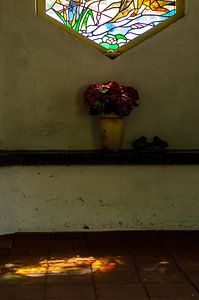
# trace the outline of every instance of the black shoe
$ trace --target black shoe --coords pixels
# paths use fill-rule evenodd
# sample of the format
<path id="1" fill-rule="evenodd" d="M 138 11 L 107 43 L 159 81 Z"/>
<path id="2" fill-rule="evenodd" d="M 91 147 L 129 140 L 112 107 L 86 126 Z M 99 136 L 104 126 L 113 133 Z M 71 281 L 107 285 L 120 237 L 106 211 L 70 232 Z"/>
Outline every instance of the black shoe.
<path id="1" fill-rule="evenodd" d="M 167 150 L 165 149 L 169 146 L 167 142 L 163 140 L 162 140 L 157 136 L 156 135 L 153 139 L 152 145 L 155 151 L 162 151 Z"/>
<path id="2" fill-rule="evenodd" d="M 132 145 L 135 150 L 137 150 L 141 151 L 146 150 L 146 149 L 148 145 L 147 140 L 145 136 L 140 137 L 142 138 L 137 139 L 132 142 Z"/>

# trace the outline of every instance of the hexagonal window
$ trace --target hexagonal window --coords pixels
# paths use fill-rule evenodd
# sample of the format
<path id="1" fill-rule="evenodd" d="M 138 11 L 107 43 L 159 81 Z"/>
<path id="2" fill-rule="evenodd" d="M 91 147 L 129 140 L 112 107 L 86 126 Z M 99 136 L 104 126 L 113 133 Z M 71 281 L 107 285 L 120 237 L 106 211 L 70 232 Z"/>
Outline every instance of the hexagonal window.
<path id="1" fill-rule="evenodd" d="M 38 13 L 59 26 L 78 39 L 86 42 L 108 56 L 113 58 L 171 24 L 184 15 L 184 0 L 109 0 L 70 0 L 38 0 Z"/>

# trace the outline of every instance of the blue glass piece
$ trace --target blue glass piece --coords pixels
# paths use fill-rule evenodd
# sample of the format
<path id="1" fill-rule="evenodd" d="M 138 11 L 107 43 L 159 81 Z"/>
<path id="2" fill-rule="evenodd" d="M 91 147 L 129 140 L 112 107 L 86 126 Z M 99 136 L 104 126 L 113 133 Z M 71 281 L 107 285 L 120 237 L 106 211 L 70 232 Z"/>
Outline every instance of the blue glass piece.
<path id="1" fill-rule="evenodd" d="M 171 17 L 175 15 L 176 14 L 176 10 L 175 9 L 163 15 L 165 17 Z"/>

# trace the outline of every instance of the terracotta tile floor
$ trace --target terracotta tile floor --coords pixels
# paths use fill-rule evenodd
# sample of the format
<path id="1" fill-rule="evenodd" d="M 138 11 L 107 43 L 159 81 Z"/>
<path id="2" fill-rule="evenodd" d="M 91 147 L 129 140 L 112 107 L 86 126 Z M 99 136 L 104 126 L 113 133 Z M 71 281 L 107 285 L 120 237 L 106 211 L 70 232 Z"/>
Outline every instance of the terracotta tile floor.
<path id="1" fill-rule="evenodd" d="M 0 300 L 129 300 L 180 300 L 199 299 L 199 232 L 164 231 L 148 232 L 143 232 L 64 233 L 18 233 L 11 235 L 0 236 Z"/>

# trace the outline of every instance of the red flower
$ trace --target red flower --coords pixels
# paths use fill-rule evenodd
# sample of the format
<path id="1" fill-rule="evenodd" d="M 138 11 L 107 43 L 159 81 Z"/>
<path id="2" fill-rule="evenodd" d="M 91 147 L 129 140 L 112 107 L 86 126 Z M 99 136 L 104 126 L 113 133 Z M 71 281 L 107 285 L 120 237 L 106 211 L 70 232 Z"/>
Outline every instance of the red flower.
<path id="1" fill-rule="evenodd" d="M 89 114 L 98 114 L 102 112 L 109 113 L 113 112 L 121 116 L 125 116 L 129 115 L 133 108 L 133 106 L 137 106 L 137 102 L 139 99 L 139 95 L 137 90 L 133 87 L 127 86 L 123 86 L 115 81 L 110 82 L 103 84 L 90 84 L 84 94 L 84 103 L 90 107 Z"/>
<path id="2" fill-rule="evenodd" d="M 128 86 L 127 86 L 123 88 L 124 93 L 134 102 L 138 101 L 139 100 L 139 96 L 138 92 L 135 88 Z"/>
<path id="3" fill-rule="evenodd" d="M 93 84 L 91 85 L 89 85 L 89 86 L 85 92 L 84 95 L 84 103 L 89 106 L 91 106 L 95 104 L 95 103 L 101 96 L 98 86 L 99 85 Z"/>

